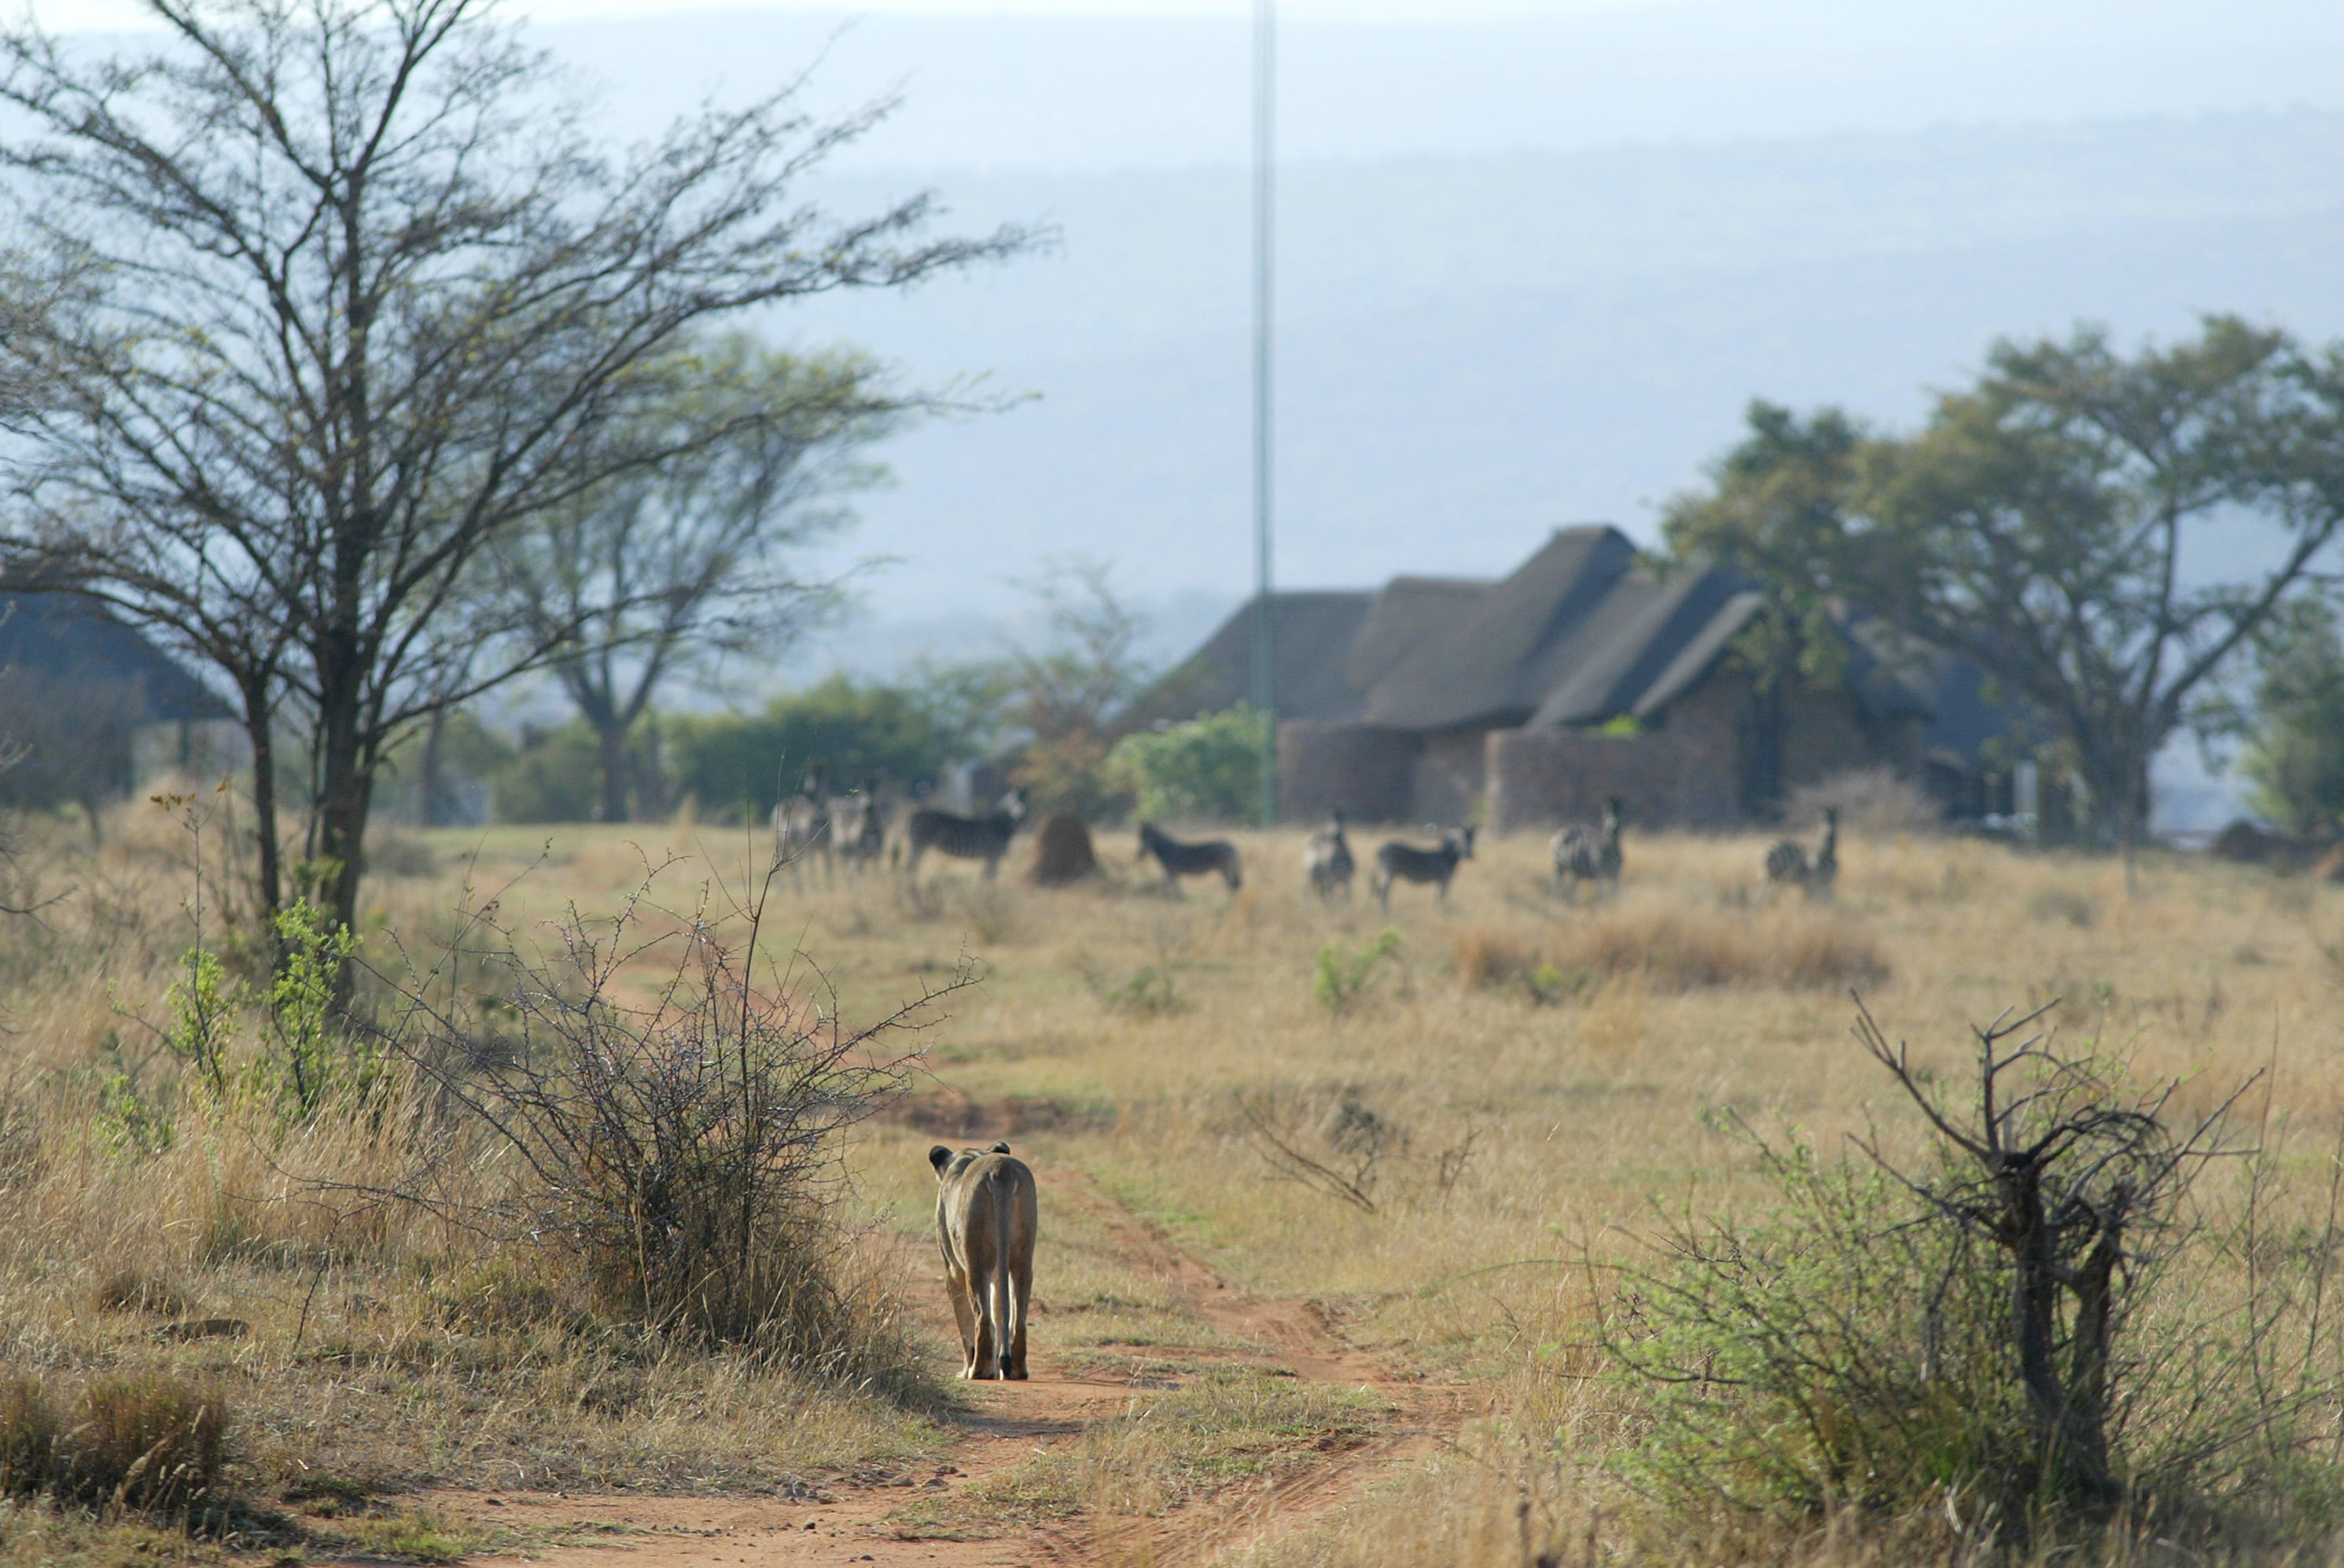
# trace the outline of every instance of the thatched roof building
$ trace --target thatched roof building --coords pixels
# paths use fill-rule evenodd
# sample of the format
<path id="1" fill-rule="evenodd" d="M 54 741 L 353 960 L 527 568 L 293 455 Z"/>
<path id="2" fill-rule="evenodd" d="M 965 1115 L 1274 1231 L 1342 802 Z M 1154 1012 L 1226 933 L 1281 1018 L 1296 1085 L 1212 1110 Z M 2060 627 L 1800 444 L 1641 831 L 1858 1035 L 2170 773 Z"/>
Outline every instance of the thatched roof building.
<path id="1" fill-rule="evenodd" d="M 1676 732 L 1666 744 L 1595 752 L 1568 765 L 1632 787 L 1642 763 L 1664 771 L 1699 754 L 1712 785 L 1702 796 L 1644 780 L 1642 794 L 1673 802 L 1658 814 L 1695 822 L 1763 816 L 1785 788 L 1834 768 L 1883 763 L 1931 779 L 1958 809 L 1986 742 L 2007 725 L 1982 699 L 1975 670 L 1936 653 L 1893 650 L 1889 639 L 1858 614 L 1842 618 L 1846 680 L 1830 692 L 1759 688 L 1731 657 L 1735 640 L 1763 607 L 1756 583 L 1724 568 L 1656 570 L 1616 528 L 1591 524 L 1561 530 L 1514 572 L 1496 582 L 1403 575 L 1373 591 L 1281 592 L 1272 599 L 1275 678 L 1286 807 L 1298 816 L 1342 804 L 1362 816 L 1460 818 L 1487 796 L 1493 818 L 1503 814 L 1491 771 L 1507 733 Z M 1259 615 L 1248 603 L 1138 703 L 1141 722 L 1170 722 L 1250 700 Z M 1513 808 L 1531 815 L 1570 814 L 1587 791 L 1548 780 L 1531 808 L 1518 780 Z"/>

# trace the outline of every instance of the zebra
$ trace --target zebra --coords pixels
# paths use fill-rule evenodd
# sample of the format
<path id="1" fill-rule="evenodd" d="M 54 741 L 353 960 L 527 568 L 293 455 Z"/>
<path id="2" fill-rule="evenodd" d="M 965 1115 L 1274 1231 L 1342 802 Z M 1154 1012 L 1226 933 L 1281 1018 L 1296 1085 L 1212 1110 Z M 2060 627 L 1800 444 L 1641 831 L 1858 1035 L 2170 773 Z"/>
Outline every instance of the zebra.
<path id="1" fill-rule="evenodd" d="M 803 861 L 809 856 L 818 857 L 827 883 L 833 872 L 834 821 L 828 791 L 826 764 L 816 763 L 809 772 L 798 794 L 778 802 L 773 813 L 776 865 L 791 865 L 803 876 Z"/>
<path id="2" fill-rule="evenodd" d="M 915 877 L 921 855 L 931 847 L 950 857 L 984 860 L 984 878 L 994 879 L 999 863 L 1028 811 L 1025 790 L 1012 789 L 992 813 L 980 816 L 964 816 L 930 807 L 914 811 L 907 824 L 905 836 L 909 855 L 904 867 L 906 878 Z"/>
<path id="3" fill-rule="evenodd" d="M 1379 905 L 1388 912 L 1389 892 L 1395 879 L 1438 885 L 1440 901 L 1445 904 L 1448 888 L 1459 863 L 1472 856 L 1475 828 L 1470 824 L 1443 832 L 1429 826 L 1429 831 L 1439 832 L 1440 843 L 1436 848 L 1423 849 L 1397 841 L 1385 842 L 1377 852 L 1378 870 L 1373 881 Z"/>
<path id="4" fill-rule="evenodd" d="M 856 795 L 850 800 L 834 825 L 837 852 L 851 870 L 864 870 L 878 863 L 886 846 L 885 814 L 875 775 L 866 775 Z"/>
<path id="5" fill-rule="evenodd" d="M 1330 902 L 1338 891 L 1349 901 L 1356 864 L 1345 835 L 1345 815 L 1340 806 L 1332 809 L 1328 824 L 1313 834 L 1304 845 L 1304 867 L 1308 883 L 1323 903 Z"/>
<path id="6" fill-rule="evenodd" d="M 1824 825 L 1823 838 L 1812 863 L 1803 846 L 1790 837 L 1779 841 L 1768 850 L 1764 864 L 1768 882 L 1778 888 L 1795 885 L 1803 889 L 1810 897 L 1829 895 L 1835 882 L 1838 862 L 1837 852 L 1838 808 L 1827 805 L 1824 810 Z"/>
<path id="7" fill-rule="evenodd" d="M 1138 825 L 1138 859 L 1154 855 L 1163 872 L 1166 887 L 1177 895 L 1181 876 L 1218 873 L 1232 894 L 1242 885 L 1239 854 L 1231 843 L 1217 840 L 1196 844 L 1185 843 L 1164 834 L 1151 822 L 1142 821 Z"/>
<path id="8" fill-rule="evenodd" d="M 1577 823 L 1561 829 L 1550 843 L 1553 896 L 1576 901 L 1580 883 L 1596 882 L 1600 894 L 1616 894 L 1623 862 L 1620 841 L 1623 803 L 1616 796 L 1607 797 L 1601 824 L 1593 828 Z"/>

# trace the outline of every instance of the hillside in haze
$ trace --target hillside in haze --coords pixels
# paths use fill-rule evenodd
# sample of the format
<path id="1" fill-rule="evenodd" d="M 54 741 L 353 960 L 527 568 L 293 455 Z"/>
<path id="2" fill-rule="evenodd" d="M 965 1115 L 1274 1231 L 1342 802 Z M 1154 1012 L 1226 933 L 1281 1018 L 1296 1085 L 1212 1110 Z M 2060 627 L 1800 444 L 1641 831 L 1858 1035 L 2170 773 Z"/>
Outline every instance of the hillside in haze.
<path id="1" fill-rule="evenodd" d="M 2217 13 L 2188 0 L 1922 0 L 1890 7 L 1850 0 L 1646 0 L 1503 21 L 1288 22 L 1282 31 L 1278 571 L 1292 583 L 1363 583 L 1400 570 L 1502 571 L 1554 523 L 1601 517 L 1648 534 L 1656 502 L 1694 481 L 1754 393 L 1908 420 L 2001 335 L 2104 319 L 2124 339 L 2186 329 L 2199 310 L 2235 309 L 2325 336 L 2344 332 L 2336 290 L 2344 166 L 2344 7 L 2317 0 L 2243 0 Z M 1005 580 L 1069 550 L 1116 557 L 1155 594 L 1236 595 L 1248 578 L 1246 33 L 1242 20 L 737 12 L 549 25 L 535 35 L 611 90 L 603 124 L 614 136 L 643 135 L 705 95 L 732 99 L 795 79 L 817 116 L 895 91 L 900 108 L 833 162 L 821 193 L 852 210 L 934 188 L 965 228 L 1024 219 L 1055 226 L 1055 251 L 901 298 L 832 299 L 771 322 L 777 337 L 868 344 L 929 386 L 980 373 L 993 393 L 1031 396 L 1008 413 L 925 428 L 889 443 L 896 487 L 868 498 L 847 552 L 895 557 L 873 596 L 881 621 L 991 613 L 1015 600 Z"/>
<path id="2" fill-rule="evenodd" d="M 1524 22 L 1359 25 L 1302 21 L 1286 29 L 1279 248 L 1278 576 L 1289 585 L 1369 584 L 1397 572 L 1502 572 L 1561 522 L 1606 519 L 1650 539 L 1658 507 L 1735 437 L 1748 399 L 1841 403 L 1887 423 L 1916 420 L 1931 388 L 1965 378 L 1994 339 L 2106 322 L 2124 342 L 2187 331 L 2201 311 L 2236 311 L 2325 339 L 2344 329 L 2344 5 L 2257 0 L 2221 11 L 2173 4 L 1647 5 Z M 1053 251 L 898 298 L 832 298 L 768 323 L 783 339 L 868 345 L 926 386 L 979 374 L 1011 410 L 924 427 L 887 443 L 894 485 L 867 497 L 837 561 L 884 555 L 848 629 L 799 652 L 775 677 L 985 649 L 1018 602 L 1012 582 L 1069 552 L 1109 558 L 1159 622 L 1159 654 L 1193 642 L 1249 582 L 1244 29 L 1238 22 L 819 17 L 746 14 L 550 26 L 540 35 L 616 91 L 610 128 L 644 133 L 706 91 L 733 96 L 813 69 L 803 101 L 824 112 L 900 88 L 904 106 L 821 179 L 820 194 L 852 209 L 935 188 L 965 229 L 1013 219 L 1053 226 Z"/>
<path id="3" fill-rule="evenodd" d="M 1279 398 L 1280 577 L 1294 583 L 1362 583 L 1401 571 L 1500 572 L 1558 522 L 1608 518 L 1649 537 L 1655 507 L 1734 437 L 1748 398 L 1842 402 L 1884 421 L 1917 418 L 1926 389 L 1964 377 L 1994 337 L 2105 320 L 2124 339 L 2187 330 L 2199 311 L 2232 309 L 2322 337 L 2344 335 L 2344 115 L 2299 112 L 1677 147 L 1311 165 L 1291 171 L 1283 209 Z M 1050 553 L 1079 550 L 1116 558 L 1154 585 L 1238 594 L 1248 580 L 1245 187 L 1239 168 L 934 176 L 965 222 L 1045 217 L 1062 233 L 1057 252 L 897 299 L 834 300 L 791 318 L 789 332 L 868 343 L 926 380 L 987 370 L 996 389 L 1036 396 L 1006 413 L 924 428 L 889 444 L 896 487 L 864 500 L 854 547 L 903 558 L 884 578 L 890 616 L 1002 599 L 1001 581 Z M 841 202 L 871 204 L 904 179 L 862 176 L 834 183 Z"/>

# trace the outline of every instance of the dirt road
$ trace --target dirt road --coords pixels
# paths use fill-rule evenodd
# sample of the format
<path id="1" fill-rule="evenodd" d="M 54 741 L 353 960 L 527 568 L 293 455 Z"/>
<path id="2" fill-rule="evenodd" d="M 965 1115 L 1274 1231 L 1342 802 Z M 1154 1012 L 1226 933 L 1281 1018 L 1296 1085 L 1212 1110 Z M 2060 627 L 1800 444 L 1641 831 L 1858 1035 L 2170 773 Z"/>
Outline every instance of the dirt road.
<path id="1" fill-rule="evenodd" d="M 1123 1420 L 1177 1383 L 1156 1377 L 1105 1377 L 1059 1354 L 1037 1323 L 1028 1383 L 969 1383 L 957 1432 L 940 1458 L 906 1474 L 824 1481 L 823 1502 L 437 1492 L 419 1501 L 458 1519 L 503 1525 L 529 1538 L 568 1542 L 520 1557 L 476 1558 L 481 1564 L 532 1563 L 561 1568 L 680 1568 L 682 1564 L 786 1565 L 858 1563 L 953 1568 L 1000 1565 L 1208 1563 L 1231 1551 L 1295 1528 L 1347 1501 L 1379 1472 L 1430 1445 L 1468 1413 L 1463 1391 L 1401 1379 L 1346 1342 L 1321 1310 L 1307 1300 L 1255 1298 L 1236 1290 L 1077 1172 L 1045 1168 L 1036 1172 L 1048 1205 L 1106 1235 L 1124 1269 L 1159 1286 L 1186 1315 L 1210 1332 L 1225 1362 L 1373 1394 L 1380 1412 L 1363 1439 L 1326 1452 L 1293 1456 L 1268 1479 L 1223 1488 L 1156 1515 L 1103 1521 L 1085 1514 L 1048 1524 L 1026 1523 L 987 1539 L 945 1539 L 921 1525 L 912 1503 L 982 1487 L 1105 1421 Z M 940 1285 L 914 1287 L 949 1338 Z"/>

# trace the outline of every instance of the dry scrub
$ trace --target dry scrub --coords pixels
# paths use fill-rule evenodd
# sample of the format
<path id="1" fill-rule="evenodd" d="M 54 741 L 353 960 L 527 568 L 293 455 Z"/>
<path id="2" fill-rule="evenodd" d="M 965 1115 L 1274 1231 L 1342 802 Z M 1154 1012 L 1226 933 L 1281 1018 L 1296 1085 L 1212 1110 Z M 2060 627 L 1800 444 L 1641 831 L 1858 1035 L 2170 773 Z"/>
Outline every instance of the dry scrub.
<path id="1" fill-rule="evenodd" d="M 2121 1048 L 2143 1078 L 2184 1077 L 2177 1112 L 2212 1110 L 2219 1085 L 2270 1069 L 2250 1137 L 2269 1149 L 2260 1220 L 2272 1247 L 2319 1224 L 2344 1077 L 2331 1047 L 2344 891 L 2196 861 L 2145 856 L 2133 889 L 2117 865 L 1962 841 L 1848 835 L 1834 903 L 1764 902 L 1761 838 L 1645 835 L 1631 831 L 1621 897 L 1572 910 L 1552 905 L 1538 835 L 1488 843 L 1460 872 L 1450 903 L 1323 909 L 1300 885 L 1300 834 L 1237 835 L 1248 876 L 1235 897 L 1165 901 L 1123 862 L 1062 891 L 928 865 L 916 889 L 884 874 L 783 891 L 766 918 L 822 967 L 777 953 L 776 986 L 868 1020 L 973 963 L 982 979 L 920 1043 L 919 1104 L 1016 1108 L 1020 1156 L 1089 1177 L 1250 1290 L 1309 1298 L 1354 1340 L 1495 1409 L 1440 1461 L 1402 1475 L 1270 1553 L 1277 1562 L 1437 1568 L 1511 1560 L 1521 1540 L 1581 1559 L 1863 1561 L 1893 1537 L 1945 1551 L 1943 1514 L 1878 1528 L 1663 1521 L 1601 1464 L 1645 1418 L 1634 1396 L 1602 1381 L 1582 1256 L 1627 1258 L 1669 1212 L 1755 1216 L 1767 1188 L 1724 1114 L 1798 1128 L 1823 1152 L 1871 1128 L 1900 1159 L 1918 1148 L 1916 1119 L 1891 1107 L 1847 1040 L 1844 986 L 1856 983 L 1925 1073 L 1955 1070 L 1968 1024 L 2057 996 L 2062 1028 Z M 0 1362 L 58 1388 L 152 1373 L 221 1389 L 238 1418 L 227 1482 L 315 1522 L 296 1480 L 326 1472 L 372 1497 L 413 1482 L 804 1492 L 933 1454 L 941 1431 L 919 1406 L 837 1387 L 768 1354 L 636 1330 L 563 1259 L 477 1219 L 511 1189 L 510 1155 L 436 1166 L 439 1202 L 406 1202 L 419 1163 L 398 1117 L 285 1117 L 261 1105 L 204 1104 L 181 1062 L 131 1017 L 160 1021 L 189 931 L 187 834 L 144 806 L 116 818 L 100 852 L 76 827 L 32 831 L 38 879 L 66 902 L 0 931 L 12 1007 L 0 1084 Z M 566 907 L 605 920 L 667 850 L 684 885 L 744 886 L 766 851 L 758 835 L 642 825 L 428 833 L 368 890 L 366 952 L 387 966 L 391 937 L 427 953 L 465 894 L 495 895 L 514 950 L 551 956 Z M 1093 1257 L 1046 1190 L 1036 1365 L 1151 1377 L 1173 1309 Z M 927 1129 L 882 1118 L 853 1135 L 858 1200 L 878 1227 L 838 1233 L 884 1320 L 888 1282 L 926 1290 Z M 1068 1484 L 1034 1482 L 1073 1506 L 1170 1507 L 1210 1489 L 1127 1443 Z M 1238 1439 L 1269 1407 L 1200 1395 L 1171 1452 Z M 1360 1185 L 1370 1207 L 1299 1178 L 1238 1110 L 1250 1103 L 1296 1151 Z M 2249 1249 L 2201 1270 L 2189 1285 L 2218 1303 L 2258 1255 Z M 1338 972 L 1387 945 L 1334 1006 L 1318 994 L 1325 953 Z M 621 966 L 616 993 L 629 1008 L 657 1003 L 649 968 Z M 245 1331 L 176 1339 L 159 1331 L 216 1319 Z"/>
<path id="2" fill-rule="evenodd" d="M 1657 991 L 1682 992 L 1708 987 L 1762 985 L 1791 989 L 1873 987 L 1887 977 L 1890 966 L 1877 945 L 1840 916 L 1808 910 L 1773 909 L 1741 914 L 1675 907 L 1638 899 L 1603 909 L 1558 930 L 1528 932 L 1475 925 L 1459 933 L 1452 945 L 1458 978 L 1468 987 L 1519 985 L 1538 1000 L 1553 1000 L 1581 990 L 1591 979 L 1633 980 Z"/>

